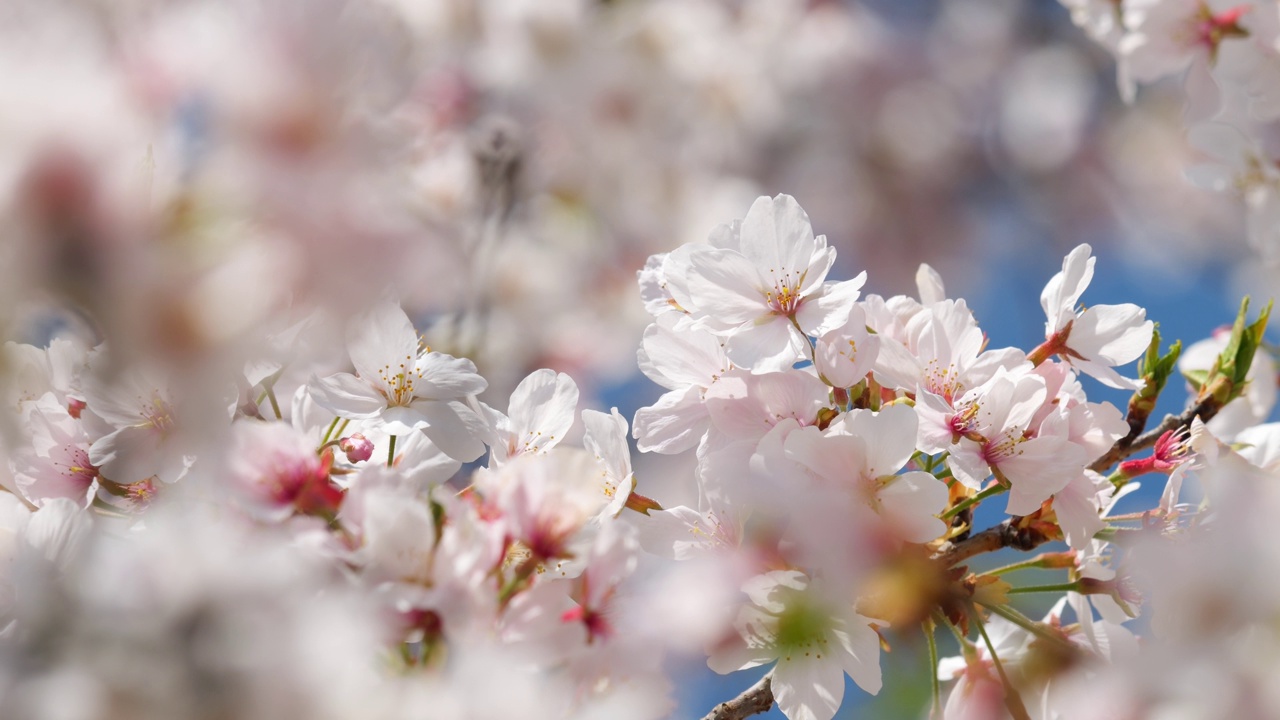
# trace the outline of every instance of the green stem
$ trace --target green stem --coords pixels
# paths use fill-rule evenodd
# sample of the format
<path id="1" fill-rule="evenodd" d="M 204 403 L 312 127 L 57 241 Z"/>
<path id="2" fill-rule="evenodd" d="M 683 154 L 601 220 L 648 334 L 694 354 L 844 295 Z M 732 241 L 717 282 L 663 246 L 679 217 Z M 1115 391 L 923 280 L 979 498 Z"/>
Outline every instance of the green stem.
<path id="1" fill-rule="evenodd" d="M 995 614 L 1003 618 L 1040 638 L 1061 646 L 1070 645 L 1061 637 L 1049 632 L 1039 623 L 1031 619 L 1009 606 L 994 606 L 985 606 Z"/>
<path id="2" fill-rule="evenodd" d="M 328 443 L 339 421 L 339 417 L 335 416 L 326 430 L 322 440 L 322 446 Z"/>
<path id="3" fill-rule="evenodd" d="M 939 517 L 944 521 L 948 521 L 963 511 L 981 502 L 990 497 L 1007 491 L 1007 487 L 999 483 L 996 483 L 973 496 L 968 498 L 954 506 Z"/>
<path id="4" fill-rule="evenodd" d="M 1027 560 L 1014 563 L 1004 566 L 983 572 L 982 575 L 993 576 L 998 576 L 1024 569 L 1047 569 L 1043 556 L 1038 556 Z"/>
<path id="5" fill-rule="evenodd" d="M 938 654 L 935 634 L 937 629 L 930 621 L 921 624 L 927 638 L 930 665 L 929 672 L 931 679 L 932 692 L 931 719 L 938 720 L 941 716 L 941 696 L 940 683 L 938 675 Z"/>
<path id="6" fill-rule="evenodd" d="M 972 617 L 987 648 L 993 664 L 999 675 L 1006 692 L 1005 699 L 1006 707 L 1016 720 L 1029 720 L 1029 715 L 1017 691 L 1012 684 L 1004 668 L 986 631 L 980 615 L 975 606 L 971 604 L 970 608 Z"/>
<path id="7" fill-rule="evenodd" d="M 276 396 L 275 397 L 273 386 L 265 388 L 266 395 L 272 408 L 273 412 L 278 420 L 282 420 L 282 414 Z"/>
<path id="8" fill-rule="evenodd" d="M 971 645 L 971 642 L 961 633 L 957 627 L 953 624 L 938 610 L 934 610 L 933 617 L 936 624 L 942 625 L 948 628 L 956 638 L 962 649 Z"/>
<path id="9" fill-rule="evenodd" d="M 1008 590 L 1006 594 L 1044 593 L 1079 592 L 1079 582 L 1071 582 L 1056 584 L 1035 586 L 1015 587 Z"/>
<path id="10" fill-rule="evenodd" d="M 498 598 L 500 606 L 504 607 L 517 592 L 522 589 L 526 581 L 536 570 L 539 563 L 534 557 L 530 556 L 521 562 L 517 567 L 512 577 L 501 587 Z"/>
<path id="11" fill-rule="evenodd" d="M 389 445 L 387 463 L 387 467 L 392 467 L 394 463 L 396 443 L 397 443 L 397 435 L 391 435 Z"/>

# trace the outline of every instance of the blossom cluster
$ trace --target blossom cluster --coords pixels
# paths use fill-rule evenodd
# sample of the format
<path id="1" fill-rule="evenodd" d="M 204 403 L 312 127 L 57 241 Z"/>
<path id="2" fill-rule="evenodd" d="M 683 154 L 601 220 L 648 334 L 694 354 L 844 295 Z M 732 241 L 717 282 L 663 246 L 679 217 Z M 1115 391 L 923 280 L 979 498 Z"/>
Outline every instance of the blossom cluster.
<path id="1" fill-rule="evenodd" d="M 640 296 L 653 317 L 639 350 L 639 368 L 668 392 L 633 418 L 583 409 L 573 379 L 544 368 L 521 380 L 503 411 L 477 399 L 488 385 L 471 361 L 431 349 L 397 302 L 385 298 L 345 320 L 345 345 L 307 342 L 336 321 L 318 312 L 267 344 L 292 346 L 287 360 L 258 357 L 227 377 L 194 388 L 174 368 L 122 362 L 114 347 L 60 336 L 44 348 L 9 342 L 7 414 L 14 426 L 4 515 L 3 618 L 11 662 L 0 664 L 5 702 L 30 718 L 128 708 L 138 718 L 216 703 L 238 717 L 268 716 L 282 707 L 327 718 L 359 706 L 362 717 L 400 717 L 429 693 L 441 717 L 478 716 L 530 703 L 547 717 L 658 717 L 667 710 L 663 658 L 702 651 L 720 673 L 771 663 L 770 696 L 789 718 L 831 718 L 841 704 L 846 673 L 867 693 L 880 691 L 881 638 L 913 626 L 954 628 L 965 655 L 938 667 L 958 680 L 945 711 L 960 716 L 997 697 L 1018 717 L 1034 692 L 1056 716 L 1070 717 L 1079 695 L 1062 689 L 1098 675 L 1101 662 L 1137 661 L 1136 639 L 1123 623 L 1143 606 L 1114 542 L 1121 533 L 1207 535 L 1195 552 L 1249 530 L 1256 507 L 1238 474 L 1266 477 L 1275 426 L 1254 426 L 1222 438 L 1257 451 L 1236 451 L 1201 422 L 1226 405 L 1266 416 L 1275 395 L 1245 396 L 1264 321 L 1238 324 L 1207 368 L 1188 355 L 1184 371 L 1199 384 L 1196 413 L 1155 438 L 1153 456 L 1116 463 L 1132 447 L 1179 353 L 1161 354 L 1153 324 L 1135 304 L 1081 306 L 1096 263 L 1087 244 L 1070 252 L 1042 292 L 1045 334 L 1034 349 L 992 348 L 964 300 L 948 298 L 939 272 L 920 266 L 918 297 L 862 295 L 867 278 L 828 280 L 836 254 L 793 197 L 758 198 L 741 220 L 716 228 L 707 240 L 652 257 L 639 274 Z M 1007 603 L 1015 589 L 998 573 L 965 573 L 970 556 L 1006 545 L 1029 550 L 1054 539 L 1069 547 L 1022 564 L 1066 570 L 1065 597 L 1045 622 L 1031 621 Z M 627 435 L 646 453 L 696 452 L 697 507 L 672 506 L 638 493 Z M 1138 475 L 1171 474 L 1163 499 L 1133 532 L 1107 516 Z M 164 665 L 177 679 L 142 686 L 119 680 L 118 653 Z M 1080 375 L 1135 394 L 1127 412 L 1087 398 Z M 1180 487 L 1193 458 L 1214 512 L 1180 505 Z M 1047 647 L 1068 659 L 1058 673 L 1008 679 Z M 1002 493 L 1008 521 L 975 533 L 972 510 Z M 1153 540 L 1138 549 L 1148 570 L 1187 552 Z M 484 696 L 495 677 L 523 689 L 508 699 Z M 355 629 L 336 634 L 317 627 L 331 614 Z M 1178 585 L 1169 602 L 1201 603 Z M 233 651 L 226 644 L 253 632 L 255 644 Z M 1142 357 L 1136 379 L 1116 370 Z M 357 666 L 332 684 L 327 668 Z M 564 443 L 580 421 L 581 448 Z M 636 580 L 643 556 L 656 574 Z M 260 668 L 285 662 L 289 678 Z M 1220 513 L 1246 516 L 1222 529 Z M 979 628 L 986 650 L 965 636 Z M 182 683 L 210 683 L 193 696 Z"/>
<path id="2" fill-rule="evenodd" d="M 1269 308 L 1186 348 L 1165 343 L 1141 306 L 1092 303 L 1093 247 L 1076 245 L 1039 295 L 1045 330 L 1020 347 L 993 348 L 971 307 L 943 282 L 967 274 L 946 259 L 915 272 L 916 296 L 879 294 L 882 268 L 838 278 L 835 249 L 910 223 L 936 233 L 958 214 L 954 189 L 982 175 L 959 148 L 975 111 L 959 101 L 1001 91 L 1000 147 L 1021 169 L 1047 174 L 1070 163 L 1086 131 L 1083 111 L 1031 112 L 1041 81 L 1084 73 L 1071 53 L 1028 50 L 996 15 L 941 14 L 930 64 L 985 44 L 1019 58 L 1019 77 L 998 82 L 991 54 L 935 80 L 881 67 L 897 32 L 842 4 L 781 1 L 410 0 L 45 2 L 14 0 L 0 33 L 0 286 L 0 716 L 22 718 L 660 718 L 675 712 L 673 668 L 704 662 L 717 673 L 768 667 L 764 680 L 710 712 L 721 720 L 777 705 L 790 720 L 829 720 L 843 706 L 847 675 L 863 694 L 894 688 L 883 655 L 922 639 L 929 649 L 933 716 L 1042 718 L 1277 716 L 1280 699 L 1266 684 L 1280 658 L 1271 518 L 1279 511 L 1275 365 L 1263 340 Z M 1191 65 L 1198 131 L 1235 170 L 1201 177 L 1246 191 L 1258 247 L 1270 259 L 1271 160 L 1220 144 L 1230 133 L 1259 140 L 1271 106 L 1269 5 L 1124 1 L 1072 4 L 1076 17 L 1118 52 L 1125 88 Z M 600 401 L 600 385 L 637 369 L 663 391 L 629 417 Z M 818 233 L 795 197 L 759 195 L 767 178 L 793 181 L 822 208 L 865 196 Z M 1158 420 L 1155 405 L 1186 381 L 1187 410 Z M 1164 475 L 1158 501 L 1133 513 L 1134 489 Z M 876 123 L 848 123 L 842 96 L 866 100 Z M 936 213 L 897 212 L 887 197 L 925 196 Z M 1032 593 L 1049 598 L 1042 620 L 1019 608 Z M 1030 584 L 1026 570 L 1065 574 L 1059 583 Z M 1024 553 L 992 570 L 984 554 Z"/>
<path id="3" fill-rule="evenodd" d="M 1248 241 L 1270 267 L 1280 261 L 1280 179 L 1272 140 L 1280 112 L 1280 9 L 1267 1 L 1187 0 L 1063 0 L 1076 23 L 1117 57 L 1120 90 L 1131 101 L 1139 87 L 1170 77 L 1182 78 L 1190 143 L 1201 153 L 1201 160 L 1186 170 L 1189 180 L 1203 188 L 1238 195 L 1247 207 Z"/>

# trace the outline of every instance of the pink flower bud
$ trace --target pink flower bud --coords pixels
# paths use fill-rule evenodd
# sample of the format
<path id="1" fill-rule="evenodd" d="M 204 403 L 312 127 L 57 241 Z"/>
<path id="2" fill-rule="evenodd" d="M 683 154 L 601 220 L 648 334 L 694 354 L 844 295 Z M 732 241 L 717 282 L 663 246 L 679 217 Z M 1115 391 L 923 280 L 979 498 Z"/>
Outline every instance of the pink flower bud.
<path id="1" fill-rule="evenodd" d="M 354 463 L 368 460 L 372 455 L 374 447 L 372 442 L 359 433 L 355 433 L 351 435 L 340 439 L 338 445 L 340 449 L 344 452 L 348 461 Z"/>

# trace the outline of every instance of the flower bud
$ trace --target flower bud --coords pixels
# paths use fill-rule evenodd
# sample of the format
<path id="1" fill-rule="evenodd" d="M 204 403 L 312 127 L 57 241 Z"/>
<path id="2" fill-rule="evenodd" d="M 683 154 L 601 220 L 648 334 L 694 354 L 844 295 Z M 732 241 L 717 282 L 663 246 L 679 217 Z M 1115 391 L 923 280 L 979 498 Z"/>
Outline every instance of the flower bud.
<path id="1" fill-rule="evenodd" d="M 368 460 L 372 455 L 374 447 L 373 443 L 360 433 L 355 433 L 351 435 L 340 439 L 338 445 L 340 449 L 344 452 L 348 461 L 354 463 Z"/>

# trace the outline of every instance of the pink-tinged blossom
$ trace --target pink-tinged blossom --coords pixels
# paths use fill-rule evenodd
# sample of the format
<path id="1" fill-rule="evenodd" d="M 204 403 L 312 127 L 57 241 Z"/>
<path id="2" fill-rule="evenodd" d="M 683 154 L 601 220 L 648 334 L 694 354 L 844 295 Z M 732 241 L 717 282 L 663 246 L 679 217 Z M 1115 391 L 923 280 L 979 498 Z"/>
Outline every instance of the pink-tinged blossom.
<path id="1" fill-rule="evenodd" d="M 1007 513 L 1023 515 L 1033 512 L 1046 500 L 1069 483 L 1083 468 L 1083 450 L 1067 441 L 1068 423 L 1061 415 L 1052 416 L 1038 428 L 1036 437 L 1030 434 L 1030 422 L 1047 395 L 1044 379 L 1033 373 L 1009 373 L 1001 369 L 991 380 L 961 397 L 952 408 L 939 396 L 923 391 L 917 398 L 916 408 L 920 418 L 918 448 L 927 453 L 950 452 L 947 462 L 957 480 L 974 490 L 980 489 L 988 476 L 994 473 L 1010 487 Z"/>
<path id="2" fill-rule="evenodd" d="M 54 498 L 66 498 L 84 507 L 92 500 L 99 472 L 89 459 L 90 439 L 80 421 L 72 417 L 51 392 L 37 401 L 29 404 L 25 419 L 31 438 L 29 444 L 18 448 L 11 458 L 14 479 L 18 489 L 29 501 L 38 506 Z"/>
<path id="3" fill-rule="evenodd" d="M 84 386 L 88 411 L 115 429 L 94 441 L 89 452 L 90 462 L 100 470 L 100 476 L 121 486 L 145 482 L 153 478 L 166 483 L 176 482 L 184 477 L 196 459 L 182 448 L 185 441 L 176 426 L 177 411 L 169 384 L 143 371 L 124 372 L 107 380 L 101 371 L 86 375 Z"/>
<path id="4" fill-rule="evenodd" d="M 501 512 L 510 537 L 520 542 L 539 561 L 573 558 L 576 554 L 576 547 L 584 540 L 583 529 L 607 508 L 609 499 L 602 490 L 600 465 L 591 453 L 575 448 L 560 447 L 543 455 L 522 455 L 496 470 L 477 472 L 476 486 Z"/>
<path id="5" fill-rule="evenodd" d="M 1026 362 L 1022 353 L 1013 348 L 983 351 L 986 339 L 963 300 L 944 300 L 925 307 L 913 314 L 901 330 L 900 340 L 882 337 L 875 365 L 875 376 L 880 385 L 913 393 L 926 391 L 952 402 L 970 389 L 985 382 L 1001 367 L 1012 368 Z"/>
<path id="6" fill-rule="evenodd" d="M 737 366 L 759 370 L 781 370 L 806 357 L 809 350 L 807 336 L 817 336 L 843 325 L 865 279 L 865 272 L 852 280 L 823 284 L 835 256 L 835 249 L 827 246 L 825 236 L 814 237 L 808 217 L 792 197 L 781 194 L 775 198 L 758 198 L 742 221 L 718 231 L 724 239 L 719 246 L 694 246 L 687 254 L 688 267 L 682 269 L 690 297 L 689 312 L 694 324 L 726 339 L 727 354 Z"/>
<path id="7" fill-rule="evenodd" d="M 1012 680 L 1026 710 L 1035 718 L 1055 718 L 1063 700 L 1057 674 L 1041 672 L 1059 650 L 1051 648 L 1025 629 L 996 615 L 984 621 L 987 636 L 1004 671 Z M 1095 676 L 1108 672 L 1111 662 L 1133 659 L 1138 653 L 1137 639 L 1121 625 L 1104 620 L 1095 620 L 1085 601 L 1078 595 L 1070 594 L 1056 602 L 1039 624 L 1045 631 L 1078 650 L 1072 670 Z M 946 720 L 984 720 L 1006 716 L 1005 688 L 989 649 L 984 642 L 966 649 L 965 655 L 940 659 L 937 678 L 943 682 L 957 680 L 945 703 L 942 717 Z M 1077 617 L 1077 623 L 1064 626 L 1063 613 L 1069 602 Z"/>
<path id="8" fill-rule="evenodd" d="M 1059 525 L 1068 544 L 1074 549 L 1081 550 L 1088 548 L 1094 536 L 1107 526 L 1101 516 L 1103 503 L 1115 493 L 1116 487 L 1104 477 L 1091 471 L 1085 470 L 1054 495 L 1053 509 Z"/>
<path id="9" fill-rule="evenodd" d="M 940 682 L 957 681 L 944 702 L 943 715 L 944 720 L 986 720 L 1005 717 L 1004 687 L 985 644 L 979 644 L 967 655 L 941 658 L 936 671 Z M 993 616 L 985 621 L 985 630 L 997 657 L 1005 668 L 1016 668 L 1033 637 L 1030 633 L 998 616 Z"/>
<path id="10" fill-rule="evenodd" d="M 817 424 L 820 412 L 829 401 L 829 388 L 805 369 L 755 374 L 734 370 L 724 376 L 707 391 L 705 402 L 712 421 L 712 429 L 699 449 L 699 475 L 704 494 L 719 494 L 767 507 L 790 492 L 780 480 L 788 474 L 778 463 L 793 464 L 781 453 L 786 435 L 798 428 Z"/>
<path id="11" fill-rule="evenodd" d="M 93 528 L 92 518 L 86 510 L 74 501 L 55 497 L 33 512 L 15 496 L 0 491 L 0 632 L 11 622 L 24 586 L 31 587 L 33 576 L 29 573 L 45 563 L 56 572 L 64 570 L 75 561 L 86 545 Z M 29 599 L 36 599 L 33 586 Z"/>
<path id="12" fill-rule="evenodd" d="M 59 404 L 73 413 L 84 407 L 84 399 L 80 387 L 80 377 L 88 361 L 88 351 L 79 341 L 65 338 L 54 338 L 47 348 L 39 348 L 29 345 L 6 341 L 3 348 L 3 359 L 6 365 L 6 387 L 10 408 L 19 411 L 24 403 L 37 401 L 48 393 L 52 393 Z"/>
<path id="13" fill-rule="evenodd" d="M 944 510 L 948 501 L 947 486 L 931 474 L 918 471 L 900 473 L 914 453 L 918 421 L 913 409 L 904 405 L 894 405 L 876 414 L 867 409 L 850 411 L 824 433 L 813 427 L 795 431 L 786 437 L 785 452 L 787 457 L 809 469 L 827 483 L 846 488 L 859 501 L 866 504 L 878 515 L 889 533 L 907 542 L 926 543 L 942 535 L 947 526 L 935 516 Z"/>
<path id="14" fill-rule="evenodd" d="M 243 420 L 235 424 L 228 472 L 231 480 L 254 504 L 254 510 L 272 519 L 282 520 L 295 512 L 332 518 L 336 515 L 343 499 L 343 491 L 331 481 L 329 473 L 332 462 L 332 448 L 318 454 L 314 445 L 304 434 L 285 424 Z"/>
<path id="15" fill-rule="evenodd" d="M 1250 33 L 1244 25 L 1252 5 L 1238 0 L 1127 0 L 1122 11 L 1126 33 L 1118 45 L 1119 74 L 1122 92 L 1131 100 L 1134 94 L 1134 83 L 1148 83 L 1193 67 L 1192 72 L 1203 75 L 1221 57 L 1231 57 L 1231 53 L 1222 52 L 1230 45 L 1243 44 Z"/>
<path id="16" fill-rule="evenodd" d="M 348 348 L 356 374 L 340 373 L 323 379 L 313 376 L 311 386 L 316 403 L 343 418 L 367 420 L 390 435 L 401 435 L 420 430 L 449 455 L 461 461 L 474 460 L 484 452 L 483 438 L 487 432 L 484 421 L 461 400 L 486 390 L 487 384 L 470 360 L 457 358 L 420 347 L 418 336 L 405 312 L 395 302 L 385 302 L 353 321 L 348 336 Z"/>
<path id="17" fill-rule="evenodd" d="M 708 388 L 734 367 L 725 355 L 724 340 L 704 330 L 693 329 L 677 330 L 675 316 L 668 314 L 660 317 L 646 329 L 638 355 L 638 363 L 642 372 L 656 383 L 668 389 L 655 404 L 638 410 L 633 421 L 633 430 L 640 452 L 678 453 L 695 446 L 705 435 L 709 426 L 709 415 L 703 400 Z"/>
<path id="18" fill-rule="evenodd" d="M 814 363 L 821 378 L 834 387 L 848 388 L 862 381 L 873 368 L 880 346 L 880 338 L 868 332 L 865 314 L 861 307 L 856 306 L 851 309 L 847 323 L 822 335 L 817 338 L 814 350 Z"/>
<path id="19" fill-rule="evenodd" d="M 1188 167 L 1185 174 L 1192 183 L 1206 189 L 1240 196 L 1244 202 L 1249 244 L 1269 263 L 1280 261 L 1280 169 L 1273 152 L 1269 152 L 1258 139 L 1245 134 L 1240 128 L 1225 122 L 1212 121 L 1195 124 L 1188 132 L 1189 143 L 1212 160 Z M 1193 349 L 1194 345 L 1184 350 L 1183 359 Z"/>
<path id="20" fill-rule="evenodd" d="M 881 687 L 879 638 L 868 620 L 854 611 L 849 597 L 795 570 L 770 572 L 752 579 L 743 588 L 751 603 L 742 608 L 735 623 L 738 636 L 713 649 L 707 665 L 722 674 L 775 662 L 771 684 L 777 705 L 789 720 L 830 720 L 842 704 L 846 673 L 864 690 L 875 695 Z"/>
<path id="21" fill-rule="evenodd" d="M 496 467 L 521 454 L 546 452 L 562 440 L 574 423 L 579 395 L 577 386 L 568 375 L 541 368 L 527 376 L 511 394 L 507 416 L 490 408 L 485 409 L 494 437 L 490 450 L 490 467 Z"/>
<path id="22" fill-rule="evenodd" d="M 1050 279 L 1041 294 L 1041 304 L 1047 316 L 1045 342 L 1030 355 L 1037 364 L 1055 354 L 1079 370 L 1114 388 L 1132 390 L 1141 389 L 1141 381 L 1121 377 L 1113 368 L 1133 361 L 1145 352 L 1151 340 L 1154 324 L 1146 318 L 1145 310 L 1133 304 L 1092 306 L 1082 311 L 1078 310 L 1079 299 L 1092 280 L 1095 262 L 1089 245 L 1082 243 L 1064 258 L 1062 270 Z"/>
<path id="23" fill-rule="evenodd" d="M 1037 366 L 1034 372 L 1046 381 L 1046 399 L 1033 417 L 1029 427 L 1039 429 L 1055 415 L 1065 417 L 1068 425 L 1067 434 L 1069 440 L 1084 450 L 1086 461 L 1092 461 L 1107 452 L 1117 440 L 1130 430 L 1124 414 L 1110 402 L 1095 403 L 1088 400 L 1076 374 L 1068 364 L 1054 361 L 1046 361 Z"/>
<path id="24" fill-rule="evenodd" d="M 710 555 L 731 556 L 742 543 L 743 524 L 741 518 L 731 509 L 712 500 L 705 503 L 706 509 L 701 511 L 685 506 L 670 507 L 660 511 L 650 511 L 649 522 L 641 523 L 639 539 L 646 552 L 679 561 Z"/>
<path id="25" fill-rule="evenodd" d="M 818 414 L 829 400 L 829 388 L 807 370 L 788 370 L 779 372 L 755 374 L 735 370 L 723 376 L 706 394 L 706 402 L 715 430 L 729 439 L 739 441 L 759 441 L 783 419 L 793 419 L 801 426 L 816 424 Z"/>

